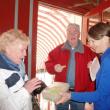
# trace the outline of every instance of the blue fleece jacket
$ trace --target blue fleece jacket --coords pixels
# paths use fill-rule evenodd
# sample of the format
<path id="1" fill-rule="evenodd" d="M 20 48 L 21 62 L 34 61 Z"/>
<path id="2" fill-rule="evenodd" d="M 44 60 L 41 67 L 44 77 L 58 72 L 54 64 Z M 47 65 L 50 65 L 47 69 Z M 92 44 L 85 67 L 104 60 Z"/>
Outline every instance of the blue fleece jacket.
<path id="1" fill-rule="evenodd" d="M 96 90 L 93 92 L 72 92 L 71 97 L 71 99 L 76 101 L 83 102 L 93 102 L 94 104 L 94 110 L 110 110 L 110 48 L 108 48 L 101 57 L 101 65 L 96 77 Z"/>

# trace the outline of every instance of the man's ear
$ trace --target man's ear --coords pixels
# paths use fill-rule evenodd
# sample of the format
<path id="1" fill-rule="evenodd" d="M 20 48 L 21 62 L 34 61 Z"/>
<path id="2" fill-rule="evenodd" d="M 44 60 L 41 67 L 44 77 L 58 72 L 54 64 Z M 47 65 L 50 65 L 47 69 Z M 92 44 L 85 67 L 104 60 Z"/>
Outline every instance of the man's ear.
<path id="1" fill-rule="evenodd" d="M 79 39 L 80 37 L 80 31 L 79 33 Z"/>

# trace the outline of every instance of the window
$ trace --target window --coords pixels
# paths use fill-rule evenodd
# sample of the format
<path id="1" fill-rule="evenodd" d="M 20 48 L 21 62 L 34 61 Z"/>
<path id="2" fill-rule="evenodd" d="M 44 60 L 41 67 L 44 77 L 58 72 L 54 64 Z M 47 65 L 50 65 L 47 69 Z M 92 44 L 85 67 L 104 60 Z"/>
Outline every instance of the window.
<path id="1" fill-rule="evenodd" d="M 70 12 L 65 11 L 60 9 L 51 7 L 47 5 L 43 5 L 42 3 L 39 3 L 38 12 L 38 20 L 37 41 L 37 60 L 36 58 L 37 62 L 37 70 L 39 71 L 45 69 L 45 67 L 44 63 L 46 60 L 49 52 L 58 45 L 62 43 L 66 40 L 66 28 L 68 24 L 68 23 L 72 22 L 70 23 L 76 23 L 80 25 L 81 27 L 82 23 L 82 16 L 77 15 Z"/>

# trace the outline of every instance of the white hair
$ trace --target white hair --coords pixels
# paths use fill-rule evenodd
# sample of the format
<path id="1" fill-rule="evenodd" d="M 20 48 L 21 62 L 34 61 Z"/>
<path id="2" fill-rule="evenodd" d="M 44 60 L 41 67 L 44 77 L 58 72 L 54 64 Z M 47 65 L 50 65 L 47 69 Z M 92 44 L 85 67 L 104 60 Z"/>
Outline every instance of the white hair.
<path id="1" fill-rule="evenodd" d="M 67 27 L 67 30 L 71 27 L 75 28 L 76 30 L 80 31 L 80 26 L 78 24 L 74 23 L 69 23 Z"/>

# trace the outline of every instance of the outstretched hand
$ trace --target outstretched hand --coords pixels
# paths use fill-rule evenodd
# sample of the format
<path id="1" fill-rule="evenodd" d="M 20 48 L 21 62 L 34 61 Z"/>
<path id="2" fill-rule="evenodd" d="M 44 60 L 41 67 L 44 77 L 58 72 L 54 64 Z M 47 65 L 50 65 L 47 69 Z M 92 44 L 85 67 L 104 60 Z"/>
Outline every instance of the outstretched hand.
<path id="1" fill-rule="evenodd" d="M 67 92 L 63 94 L 62 95 L 61 99 L 54 103 L 59 104 L 64 103 L 68 101 L 68 99 L 69 101 L 71 97 L 71 93 L 69 92 Z"/>
<path id="2" fill-rule="evenodd" d="M 54 68 L 56 72 L 62 72 L 63 70 L 66 66 L 67 65 L 56 64 Z"/>
<path id="3" fill-rule="evenodd" d="M 92 64 L 92 61 L 89 61 L 87 65 L 87 68 L 90 69 Z"/>

